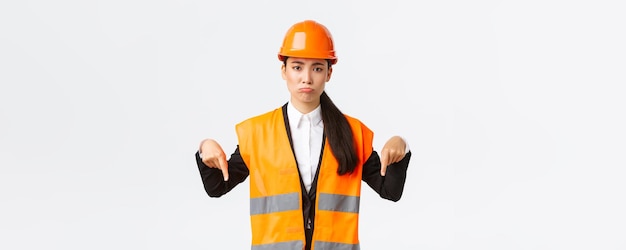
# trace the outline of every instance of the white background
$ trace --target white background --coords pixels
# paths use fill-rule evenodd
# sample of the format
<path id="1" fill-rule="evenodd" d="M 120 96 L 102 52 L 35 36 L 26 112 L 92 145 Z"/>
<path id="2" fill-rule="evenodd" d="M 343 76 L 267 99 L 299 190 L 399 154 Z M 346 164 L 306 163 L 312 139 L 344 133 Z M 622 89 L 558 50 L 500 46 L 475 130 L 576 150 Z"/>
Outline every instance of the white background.
<path id="1" fill-rule="evenodd" d="M 413 152 L 403 198 L 396 203 L 381 199 L 364 185 L 361 209 L 360 238 L 364 249 L 626 249 L 626 90 L 626 9 L 621 1 L 558 1 L 554 0 L 504 1 L 215 1 L 1 1 L 0 12 L 0 249 L 249 249 L 248 180 L 221 199 L 209 198 L 204 191 L 193 156 L 201 138 L 217 138 L 229 156 L 236 146 L 235 123 L 284 104 L 289 98 L 276 56 L 285 32 L 292 23 L 312 18 L 326 25 L 334 36 L 339 60 L 327 89 L 328 94 L 343 111 L 362 120 L 376 132 L 375 146 L 378 151 L 389 137 L 396 134 L 406 137 Z"/>

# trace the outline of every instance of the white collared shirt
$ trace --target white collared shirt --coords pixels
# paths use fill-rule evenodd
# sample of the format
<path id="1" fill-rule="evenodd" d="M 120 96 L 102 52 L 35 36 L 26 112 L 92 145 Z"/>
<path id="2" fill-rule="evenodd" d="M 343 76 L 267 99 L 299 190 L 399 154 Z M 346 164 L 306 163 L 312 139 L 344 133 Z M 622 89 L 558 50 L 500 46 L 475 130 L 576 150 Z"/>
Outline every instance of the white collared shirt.
<path id="1" fill-rule="evenodd" d="M 322 143 L 324 127 L 321 115 L 321 107 L 319 106 L 312 111 L 306 114 L 300 113 L 289 101 L 287 108 L 287 114 L 289 122 L 293 146 L 294 152 L 302 180 L 307 191 L 309 191 L 315 177 L 322 147 Z"/>

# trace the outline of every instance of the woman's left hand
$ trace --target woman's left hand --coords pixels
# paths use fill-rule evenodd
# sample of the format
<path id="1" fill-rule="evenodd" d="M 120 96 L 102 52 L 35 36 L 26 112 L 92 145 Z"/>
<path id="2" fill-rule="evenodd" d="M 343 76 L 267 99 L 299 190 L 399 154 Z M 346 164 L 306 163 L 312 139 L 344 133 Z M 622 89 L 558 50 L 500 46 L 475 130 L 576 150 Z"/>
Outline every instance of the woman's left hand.
<path id="1" fill-rule="evenodd" d="M 405 141 L 399 136 L 393 136 L 386 142 L 381 151 L 381 176 L 385 176 L 388 165 L 395 163 L 403 159 L 405 155 L 406 145 Z"/>

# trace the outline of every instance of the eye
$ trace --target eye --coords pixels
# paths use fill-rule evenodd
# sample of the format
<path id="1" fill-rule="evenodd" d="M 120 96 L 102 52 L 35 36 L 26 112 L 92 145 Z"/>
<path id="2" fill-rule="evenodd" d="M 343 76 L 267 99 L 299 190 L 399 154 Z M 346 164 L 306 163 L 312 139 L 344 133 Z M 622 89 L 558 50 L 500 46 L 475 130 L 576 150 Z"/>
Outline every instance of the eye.
<path id="1" fill-rule="evenodd" d="M 299 66 L 293 66 L 292 69 L 297 71 L 301 70 L 301 67 Z"/>
<path id="2" fill-rule="evenodd" d="M 314 67 L 314 71 L 318 72 L 322 72 L 323 70 L 324 69 L 320 67 L 316 67 L 315 69 Z"/>

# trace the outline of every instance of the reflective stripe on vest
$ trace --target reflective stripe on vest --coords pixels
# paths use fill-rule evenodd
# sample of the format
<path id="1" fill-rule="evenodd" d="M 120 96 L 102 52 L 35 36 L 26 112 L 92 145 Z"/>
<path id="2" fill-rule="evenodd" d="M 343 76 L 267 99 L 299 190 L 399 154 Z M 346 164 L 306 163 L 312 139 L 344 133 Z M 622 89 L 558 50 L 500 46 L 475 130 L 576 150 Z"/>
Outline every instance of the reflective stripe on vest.
<path id="1" fill-rule="evenodd" d="M 318 210 L 336 211 L 341 212 L 358 213 L 359 209 L 360 197 L 356 196 L 341 195 L 337 194 L 319 193 Z"/>
<path id="2" fill-rule="evenodd" d="M 316 241 L 315 244 L 315 249 L 313 250 L 331 250 L 329 249 L 336 250 L 360 250 L 360 245 L 358 244 L 350 244 L 331 242 L 326 242 Z"/>
<path id="3" fill-rule="evenodd" d="M 290 193 L 278 195 L 253 198 L 250 199 L 250 215 L 263 214 L 293 210 L 299 210 L 299 201 L 300 193 Z"/>
<path id="4" fill-rule="evenodd" d="M 283 242 L 267 244 L 259 245 L 255 245 L 251 247 L 251 250 L 286 250 L 303 249 L 304 247 L 303 242 L 301 241 L 291 241 L 287 242 Z M 330 248 L 333 249 L 335 248 Z"/>

